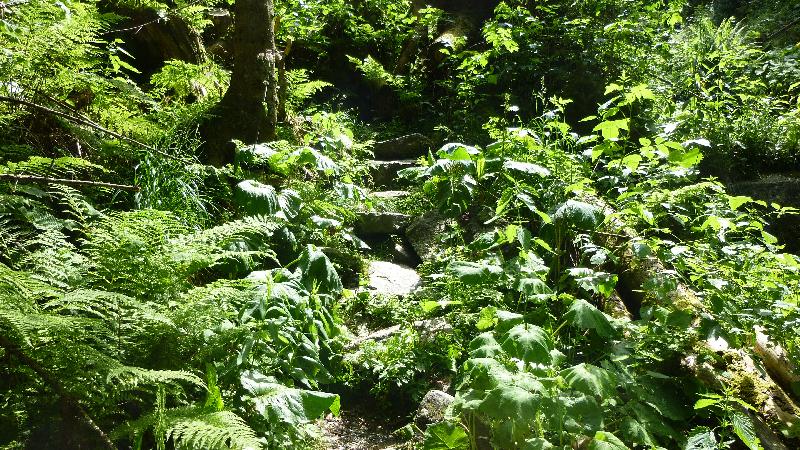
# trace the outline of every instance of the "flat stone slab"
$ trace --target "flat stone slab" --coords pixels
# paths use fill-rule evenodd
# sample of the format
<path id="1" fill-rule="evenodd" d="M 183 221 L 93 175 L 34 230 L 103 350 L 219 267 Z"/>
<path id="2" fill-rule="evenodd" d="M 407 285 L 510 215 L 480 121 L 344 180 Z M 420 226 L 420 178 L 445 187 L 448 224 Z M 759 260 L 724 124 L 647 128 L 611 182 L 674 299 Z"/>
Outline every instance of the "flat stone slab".
<path id="1" fill-rule="evenodd" d="M 373 261 L 369 263 L 368 270 L 369 281 L 367 289 L 383 295 L 394 296 L 407 296 L 414 292 L 420 285 L 421 279 L 418 273 L 413 269 L 407 266 L 386 261 Z"/>
<path id="2" fill-rule="evenodd" d="M 369 170 L 372 180 L 374 186 L 379 187 L 397 186 L 401 184 L 401 180 L 397 179 L 398 172 L 403 169 L 415 167 L 418 165 L 415 159 L 405 159 L 401 160 L 395 160 L 385 161 L 373 160 L 368 162 Z"/>
<path id="3" fill-rule="evenodd" d="M 416 253 L 422 261 L 434 260 L 441 251 L 441 244 L 439 240 L 449 227 L 453 219 L 448 219 L 443 216 L 437 211 L 433 210 L 425 213 L 421 216 L 415 218 L 409 223 L 405 229 L 405 235 Z"/>
<path id="4" fill-rule="evenodd" d="M 390 160 L 414 158 L 425 155 L 431 147 L 432 143 L 426 136 L 418 133 L 411 134 L 375 143 L 372 150 L 376 160 Z"/>
<path id="5" fill-rule="evenodd" d="M 411 220 L 411 216 L 405 214 L 392 212 L 364 212 L 359 213 L 354 227 L 357 234 L 366 235 L 389 235 L 402 233 L 405 228 Z"/>
<path id="6" fill-rule="evenodd" d="M 444 318 L 434 318 L 430 319 L 426 319 L 413 322 L 412 326 L 419 334 L 421 339 L 428 340 L 432 339 L 438 334 L 452 331 L 452 326 Z M 381 342 L 399 333 L 404 329 L 400 324 L 381 329 L 368 334 L 356 337 L 350 343 L 346 345 L 346 349 L 350 350 L 357 347 L 367 341 Z"/>
<path id="7" fill-rule="evenodd" d="M 381 191 L 373 192 L 372 195 L 377 198 L 384 199 L 397 199 L 406 197 L 410 195 L 410 192 L 402 190 L 390 190 L 388 191 Z"/>

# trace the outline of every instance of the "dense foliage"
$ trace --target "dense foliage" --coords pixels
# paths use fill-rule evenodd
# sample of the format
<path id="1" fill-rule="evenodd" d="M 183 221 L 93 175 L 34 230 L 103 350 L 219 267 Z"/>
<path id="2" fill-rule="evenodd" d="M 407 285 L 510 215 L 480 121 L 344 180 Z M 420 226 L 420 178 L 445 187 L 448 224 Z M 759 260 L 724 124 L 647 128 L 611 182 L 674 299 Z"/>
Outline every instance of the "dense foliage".
<path id="1" fill-rule="evenodd" d="M 328 445 L 319 423 L 362 402 L 375 414 L 401 418 L 395 434 L 407 448 L 452 449 L 800 448 L 800 261 L 771 225 L 799 213 L 797 207 L 730 191 L 735 184 L 768 175 L 793 176 L 800 168 L 800 5 L 793 1 L 614 0 L 465 2 L 385 0 L 275 0 L 276 32 L 281 120 L 275 142 L 236 143 L 235 162 L 220 167 L 204 164 L 210 151 L 200 132 L 230 84 L 234 49 L 229 1 L 168 2 L 11 0 L 0 4 L 0 448 L 177 448 L 208 449 L 319 448 Z M 429 226 L 416 269 L 424 278 L 421 287 L 403 299 L 368 290 L 370 260 L 387 257 L 410 236 L 378 241 L 364 226 L 363 217 L 402 212 Z M 403 164 L 396 181 L 409 189 L 401 196 L 374 195 L 383 188 L 373 164 L 382 141 L 422 132 L 434 145 Z M 455 398 L 435 423 L 420 424 L 412 412 L 432 388 L 447 390 Z"/>

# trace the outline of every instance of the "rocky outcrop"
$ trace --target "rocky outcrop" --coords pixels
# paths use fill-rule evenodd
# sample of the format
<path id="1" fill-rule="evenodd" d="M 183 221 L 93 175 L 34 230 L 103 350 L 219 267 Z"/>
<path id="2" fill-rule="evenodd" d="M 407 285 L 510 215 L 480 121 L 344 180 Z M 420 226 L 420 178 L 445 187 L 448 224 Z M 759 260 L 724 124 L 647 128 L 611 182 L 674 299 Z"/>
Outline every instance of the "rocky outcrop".
<path id="1" fill-rule="evenodd" d="M 369 172 L 372 179 L 373 186 L 380 188 L 396 187 L 402 184 L 402 180 L 397 178 L 399 171 L 405 169 L 417 166 L 415 159 L 404 159 L 402 160 L 394 160 L 386 161 L 374 160 L 369 162 Z"/>
<path id="2" fill-rule="evenodd" d="M 444 421 L 446 417 L 447 410 L 455 400 L 454 397 L 440 390 L 430 390 L 423 398 L 414 417 L 414 421 L 420 428 L 425 429 L 429 425 Z"/>
<path id="3" fill-rule="evenodd" d="M 427 212 L 420 216 L 411 220 L 405 230 L 406 237 L 419 257 L 423 261 L 435 259 L 441 250 L 441 246 L 439 240 L 452 223 L 452 219 L 447 219 L 436 210 Z"/>
<path id="4" fill-rule="evenodd" d="M 412 218 L 405 214 L 393 212 L 364 212 L 359 213 L 355 225 L 355 230 L 358 235 L 389 235 L 402 233 Z"/>
<path id="5" fill-rule="evenodd" d="M 422 134 L 416 133 L 411 134 L 375 143 L 372 149 L 375 159 L 383 161 L 413 159 L 425 155 L 431 148 L 432 142 Z"/>
<path id="6" fill-rule="evenodd" d="M 743 195 L 752 197 L 757 200 L 763 200 L 769 203 L 776 203 L 785 206 L 800 208 L 800 177 L 793 177 L 781 175 L 770 175 L 757 180 L 737 183 L 733 183 L 727 186 L 732 195 Z M 777 236 L 781 243 L 785 244 L 787 249 L 792 252 L 800 252 L 800 215 L 787 214 L 770 220 L 768 231 Z"/>

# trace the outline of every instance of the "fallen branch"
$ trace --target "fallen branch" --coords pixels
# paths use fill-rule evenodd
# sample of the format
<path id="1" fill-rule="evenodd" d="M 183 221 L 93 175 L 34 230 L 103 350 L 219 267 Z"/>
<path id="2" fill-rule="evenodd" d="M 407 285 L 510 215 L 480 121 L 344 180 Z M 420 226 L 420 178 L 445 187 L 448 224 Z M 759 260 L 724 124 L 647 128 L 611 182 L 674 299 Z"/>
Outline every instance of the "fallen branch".
<path id="1" fill-rule="evenodd" d="M 30 175 L 4 174 L 0 174 L 0 180 L 9 180 L 21 182 L 39 182 L 65 185 L 83 187 L 102 187 L 126 191 L 137 192 L 141 190 L 139 186 L 133 185 L 127 185 L 103 182 L 90 181 L 86 180 L 78 180 L 54 178 Z"/>
<path id="2" fill-rule="evenodd" d="M 767 424 L 781 423 L 789 427 L 797 426 L 800 422 L 800 408 L 775 379 L 759 370 L 748 351 L 724 347 L 730 361 L 722 363 L 724 367 L 716 367 L 709 363 L 703 355 L 716 353 L 716 349 L 712 349 L 708 341 L 699 341 L 698 351 L 683 358 L 682 365 L 692 373 L 698 381 L 711 389 L 721 389 L 730 385 L 731 379 L 724 373 L 732 372 L 748 376 L 761 386 L 764 396 L 747 400 L 752 401 L 756 411 L 742 411 L 750 416 L 754 423 L 756 432 L 765 450 L 785 450 L 789 448 L 779 434 L 774 432 Z M 584 200 L 601 208 L 612 219 L 606 224 L 612 229 L 610 233 L 603 233 L 598 236 L 603 246 L 612 250 L 625 270 L 620 273 L 618 291 L 624 297 L 626 306 L 634 317 L 638 316 L 638 310 L 646 296 L 645 282 L 649 279 L 660 276 L 668 270 L 664 263 L 653 255 L 643 258 L 637 257 L 629 243 L 639 239 L 638 233 L 620 218 L 610 206 L 603 200 L 594 196 L 587 196 Z M 704 310 L 704 305 L 690 287 L 679 281 L 668 295 L 667 302 L 672 306 L 691 313 L 697 319 Z"/>
<path id="3" fill-rule="evenodd" d="M 36 361 L 25 353 L 15 344 L 3 336 L 0 336 L 0 346 L 10 355 L 29 368 L 60 397 L 61 401 L 76 412 L 79 417 L 88 427 L 94 431 L 97 436 L 103 443 L 104 447 L 113 450 L 117 448 L 105 432 L 99 428 L 91 417 L 75 398 L 67 392 L 56 377 L 51 374 Z"/>
<path id="4" fill-rule="evenodd" d="M 25 100 L 4 96 L 0 96 L 0 102 L 3 102 L 22 105 L 36 109 L 50 114 L 55 115 L 76 123 L 88 126 L 118 139 L 126 141 L 147 150 L 165 157 L 171 159 L 181 162 L 187 162 L 182 159 L 164 152 L 137 140 L 123 135 L 103 127 L 90 119 L 80 115 L 73 115 L 31 102 Z"/>

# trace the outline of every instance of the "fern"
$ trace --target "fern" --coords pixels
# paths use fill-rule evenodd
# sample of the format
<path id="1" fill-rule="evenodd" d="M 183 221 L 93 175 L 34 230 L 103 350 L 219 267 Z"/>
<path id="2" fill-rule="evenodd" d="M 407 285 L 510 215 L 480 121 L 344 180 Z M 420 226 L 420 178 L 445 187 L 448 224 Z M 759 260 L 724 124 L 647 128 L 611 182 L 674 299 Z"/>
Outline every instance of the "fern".
<path id="1" fill-rule="evenodd" d="M 189 372 L 172 370 L 153 370 L 129 366 L 120 366 L 110 370 L 107 377 L 107 381 L 114 384 L 119 389 L 125 390 L 137 388 L 141 385 L 150 385 L 169 384 L 178 385 L 183 382 L 206 389 L 206 385 L 201 378 Z"/>
<path id="2" fill-rule="evenodd" d="M 208 412 L 196 407 L 182 407 L 154 412 L 134 421 L 129 422 L 115 430 L 112 436 L 116 438 L 128 436 L 135 438 L 152 430 L 158 440 L 165 441 L 172 440 L 176 449 L 238 450 L 259 449 L 263 447 L 263 442 L 258 438 L 253 430 L 239 416 L 229 411 Z"/>
<path id="3" fill-rule="evenodd" d="M 306 100 L 326 87 L 332 86 L 330 83 L 319 80 L 310 80 L 307 69 L 295 69 L 286 72 L 286 76 L 288 87 L 287 110 L 295 112 L 301 107 Z"/>
<path id="4" fill-rule="evenodd" d="M 110 173 L 106 168 L 81 158 L 69 157 L 51 158 L 47 158 L 36 156 L 31 156 L 28 160 L 16 163 L 12 162 L 8 163 L 4 166 L 0 166 L 0 173 L 23 174 L 49 177 L 60 178 L 67 178 L 90 179 L 100 175 L 106 175 Z"/>

